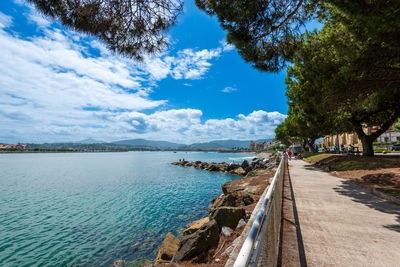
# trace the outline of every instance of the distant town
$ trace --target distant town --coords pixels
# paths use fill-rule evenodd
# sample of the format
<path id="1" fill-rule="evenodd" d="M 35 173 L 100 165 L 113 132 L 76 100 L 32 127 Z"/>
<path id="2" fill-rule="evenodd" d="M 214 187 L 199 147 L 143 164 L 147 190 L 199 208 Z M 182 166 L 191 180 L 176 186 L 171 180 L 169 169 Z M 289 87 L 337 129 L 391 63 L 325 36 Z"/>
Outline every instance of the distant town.
<path id="1" fill-rule="evenodd" d="M 140 139 L 135 139 L 131 140 L 126 140 L 109 143 L 103 142 L 83 143 L 79 142 L 69 143 L 46 143 L 40 144 L 28 143 L 6 144 L 0 144 L 0 152 L 6 153 L 13 152 L 80 152 L 114 152 L 137 151 L 208 151 L 231 152 L 250 152 L 270 150 L 278 148 L 280 146 L 280 142 L 269 139 L 253 141 L 233 140 L 223 140 L 201 143 L 197 143 L 189 145 L 179 144 L 162 141 L 155 141 Z"/>

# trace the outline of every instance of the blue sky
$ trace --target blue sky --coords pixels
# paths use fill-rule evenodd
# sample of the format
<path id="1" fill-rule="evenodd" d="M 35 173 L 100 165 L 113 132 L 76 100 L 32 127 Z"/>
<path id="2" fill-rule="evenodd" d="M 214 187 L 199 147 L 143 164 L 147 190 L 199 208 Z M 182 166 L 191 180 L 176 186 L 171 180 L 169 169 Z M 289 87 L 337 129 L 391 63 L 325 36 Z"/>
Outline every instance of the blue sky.
<path id="1" fill-rule="evenodd" d="M 186 1 L 184 15 L 180 16 L 176 25 L 167 33 L 172 44 L 158 56 L 149 56 L 141 63 L 110 53 L 98 40 L 70 30 L 42 16 L 23 0 L 2 0 L 0 4 L 0 102 L 0 142 L 6 143 L 25 142 L 55 142 L 74 141 L 89 138 L 106 141 L 140 138 L 188 143 L 222 139 L 261 139 L 274 137 L 274 128 L 285 118 L 287 110 L 284 88 L 285 72 L 274 74 L 257 71 L 244 62 L 233 47 L 225 43 L 225 34 L 221 29 L 215 17 L 211 17 L 196 8 L 193 1 Z"/>

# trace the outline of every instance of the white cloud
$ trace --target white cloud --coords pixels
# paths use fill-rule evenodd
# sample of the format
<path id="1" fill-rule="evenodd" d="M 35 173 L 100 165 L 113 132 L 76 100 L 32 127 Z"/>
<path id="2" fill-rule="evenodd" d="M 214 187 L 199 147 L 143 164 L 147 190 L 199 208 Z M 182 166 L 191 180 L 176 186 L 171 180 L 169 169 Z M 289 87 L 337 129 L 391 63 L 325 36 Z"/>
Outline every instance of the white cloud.
<path id="1" fill-rule="evenodd" d="M 223 40 L 221 41 L 220 42 L 220 43 L 222 46 L 223 51 L 226 52 L 231 51 L 235 49 L 235 46 L 226 42 L 227 41 Z"/>
<path id="2" fill-rule="evenodd" d="M 189 143 L 190 142 L 229 138 L 242 139 L 254 139 L 271 137 L 275 126 L 282 121 L 285 116 L 277 112 L 256 111 L 247 115 L 240 114 L 235 118 L 202 120 L 203 112 L 197 109 L 181 109 L 159 110 L 165 108 L 167 100 L 152 100 L 149 95 L 157 85 L 157 81 L 170 77 L 174 79 L 202 79 L 212 66 L 211 61 L 221 56 L 224 48 L 205 49 L 201 50 L 189 49 L 178 51 L 176 55 L 164 54 L 158 57 L 147 57 L 143 63 L 138 64 L 109 52 L 102 43 L 70 31 L 51 28 L 49 22 L 44 20 L 31 10 L 28 18 L 37 25 L 39 31 L 35 35 L 21 38 L 18 33 L 2 30 L 13 25 L 12 18 L 0 12 L 0 88 L 0 142 L 19 142 L 72 141 L 90 137 L 108 141 L 138 137 Z M 93 49 L 98 51 L 97 55 L 92 55 Z M 186 87 L 192 85 L 185 82 Z"/>
<path id="3" fill-rule="evenodd" d="M 225 88 L 221 90 L 221 92 L 228 93 L 229 93 L 239 90 L 237 88 L 229 87 L 225 87 Z"/>
<path id="4" fill-rule="evenodd" d="M 173 56 L 151 57 L 146 57 L 144 65 L 139 66 L 144 70 L 149 73 L 154 80 L 159 80 L 164 79 L 170 75 L 174 79 L 178 80 L 182 79 L 195 80 L 204 78 L 204 75 L 208 72 L 212 65 L 210 62 L 212 59 L 217 58 L 221 55 L 222 49 L 220 48 L 213 49 L 205 49 L 198 51 L 191 49 L 185 49 L 177 52 L 177 56 Z"/>
<path id="5" fill-rule="evenodd" d="M 0 29 L 10 27 L 12 24 L 12 17 L 9 16 L 5 14 L 0 11 Z"/>
<path id="6" fill-rule="evenodd" d="M 33 9 L 33 6 L 31 9 L 31 12 L 28 13 L 28 18 L 31 22 L 36 24 L 41 28 L 46 28 L 50 26 L 52 22 L 47 18 L 42 15 Z"/>

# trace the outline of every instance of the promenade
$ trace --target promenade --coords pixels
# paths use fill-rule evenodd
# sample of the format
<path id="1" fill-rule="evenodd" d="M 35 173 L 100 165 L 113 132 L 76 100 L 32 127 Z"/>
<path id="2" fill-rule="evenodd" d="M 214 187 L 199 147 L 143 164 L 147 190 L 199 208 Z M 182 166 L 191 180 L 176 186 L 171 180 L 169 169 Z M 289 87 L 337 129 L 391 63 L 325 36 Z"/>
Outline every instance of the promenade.
<path id="1" fill-rule="evenodd" d="M 300 257 L 301 261 L 293 261 L 283 265 L 291 266 L 400 266 L 400 206 L 375 197 L 366 190 L 346 180 L 335 177 L 323 172 L 300 160 L 289 161 L 289 171 L 295 203 L 295 215 L 298 219 L 297 236 Z M 285 256 L 285 250 L 283 250 L 283 256 Z"/>

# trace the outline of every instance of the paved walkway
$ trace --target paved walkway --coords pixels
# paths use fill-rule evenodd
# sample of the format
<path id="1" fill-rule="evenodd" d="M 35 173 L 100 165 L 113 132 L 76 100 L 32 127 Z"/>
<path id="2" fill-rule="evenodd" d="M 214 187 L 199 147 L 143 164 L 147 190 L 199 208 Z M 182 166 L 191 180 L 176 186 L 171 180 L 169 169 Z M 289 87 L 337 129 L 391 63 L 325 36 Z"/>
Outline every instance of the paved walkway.
<path id="1" fill-rule="evenodd" d="M 400 266 L 400 206 L 385 201 L 375 197 L 365 190 L 346 180 L 334 177 L 324 172 L 319 171 L 303 161 L 290 161 L 289 170 L 294 192 L 307 265 L 314 266 Z"/>

